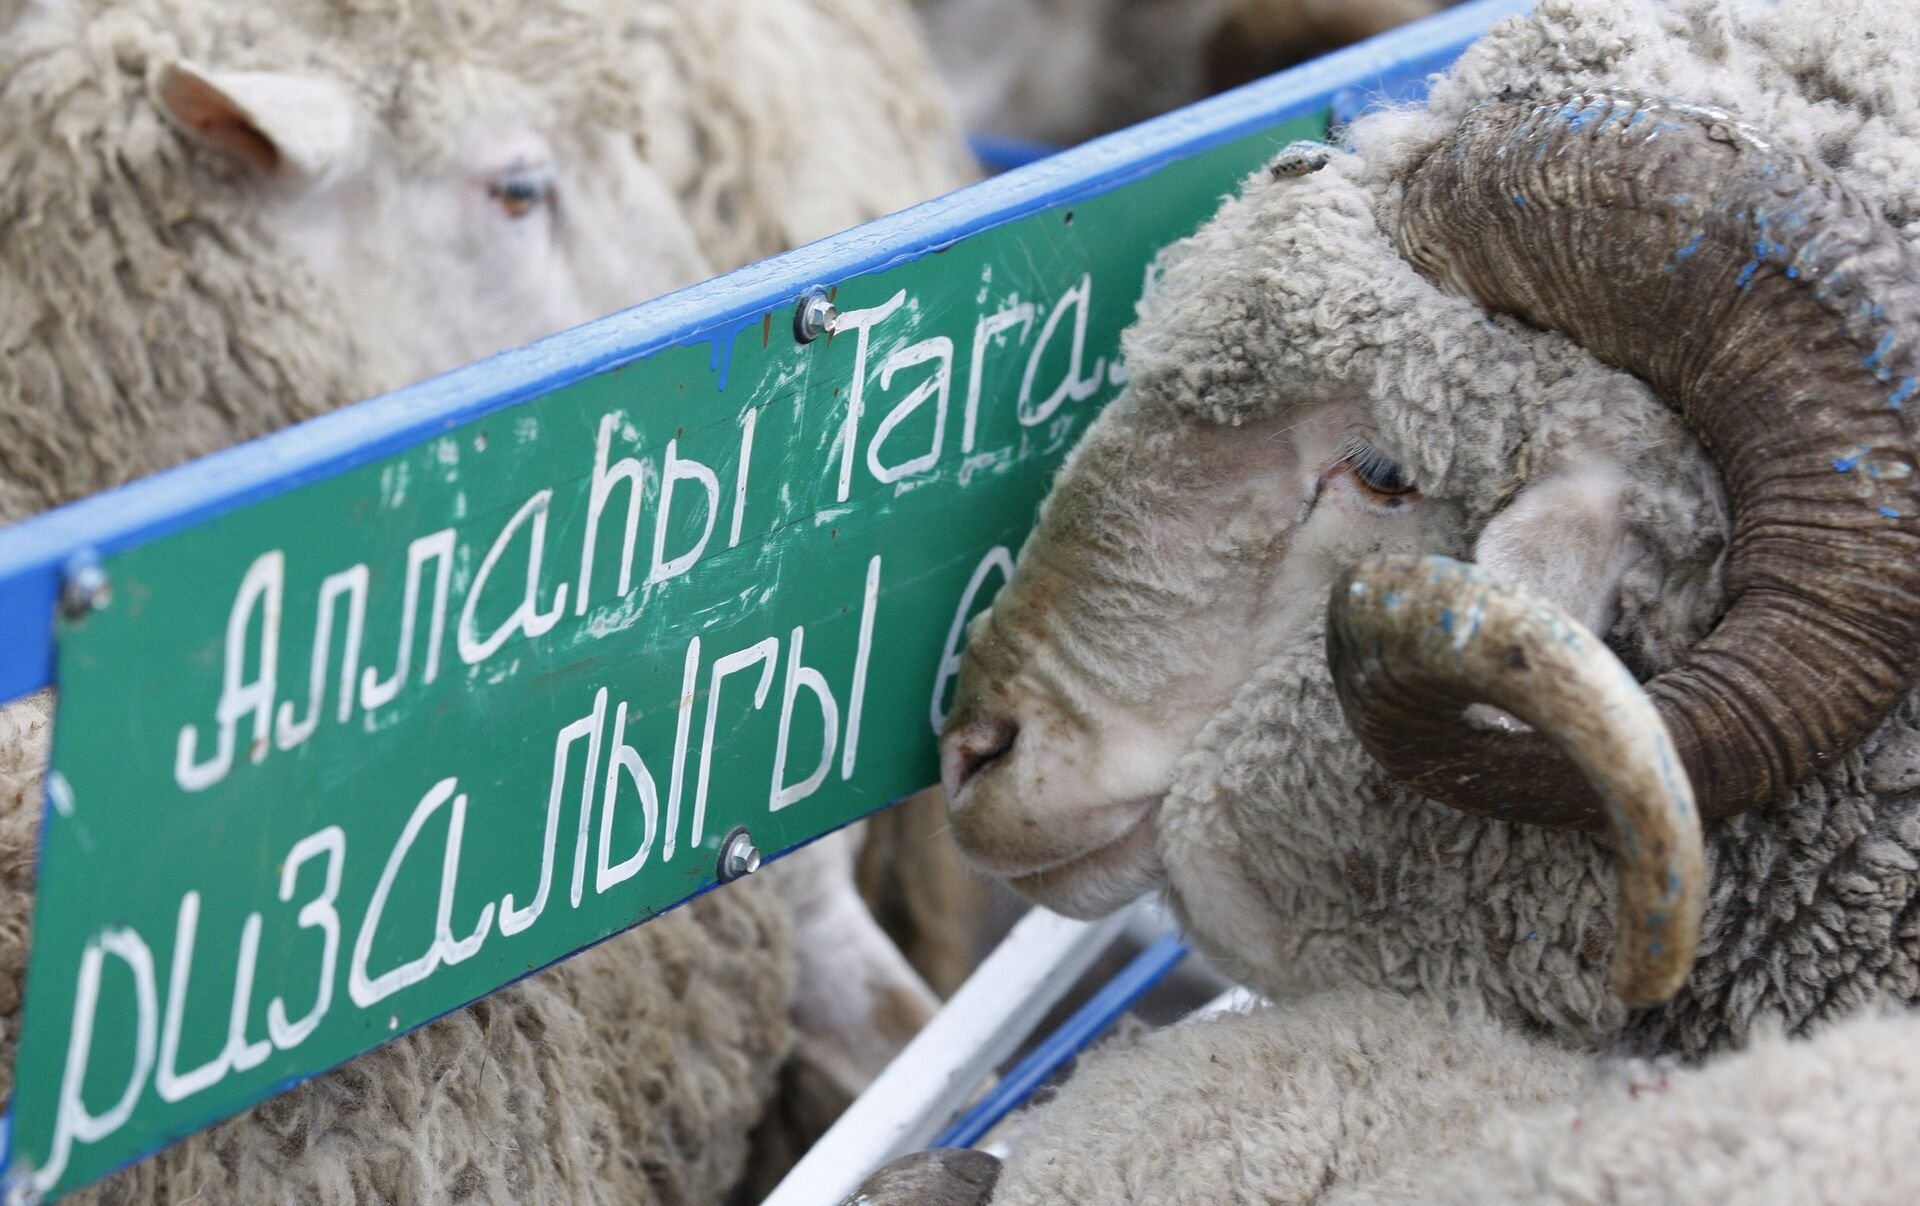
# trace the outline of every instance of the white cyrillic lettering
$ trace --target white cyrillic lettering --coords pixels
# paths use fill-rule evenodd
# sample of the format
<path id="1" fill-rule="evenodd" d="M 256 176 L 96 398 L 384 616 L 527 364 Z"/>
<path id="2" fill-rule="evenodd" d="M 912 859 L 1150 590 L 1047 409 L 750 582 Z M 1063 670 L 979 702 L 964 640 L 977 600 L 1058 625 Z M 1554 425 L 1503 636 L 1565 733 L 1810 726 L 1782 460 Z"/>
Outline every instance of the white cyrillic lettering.
<path id="1" fill-rule="evenodd" d="M 669 440 L 665 455 L 664 470 L 656 521 L 649 583 L 658 583 L 683 574 L 698 561 L 711 537 L 717 516 L 720 492 L 717 476 L 712 469 L 699 461 L 679 459 L 676 440 Z M 670 560 L 664 560 L 675 484 L 687 480 L 698 482 L 706 494 L 705 521 L 699 538 L 688 551 Z"/>
<path id="2" fill-rule="evenodd" d="M 643 463 L 626 456 L 609 467 L 608 460 L 612 435 L 621 418 L 616 412 L 602 416 L 596 439 L 594 469 L 592 475 L 580 571 L 575 593 L 575 613 L 583 616 L 588 610 L 597 535 L 603 511 L 615 487 L 624 481 L 629 487 L 625 525 L 623 531 L 617 594 L 624 597 L 631 588 L 632 566 L 644 488 Z"/>
<path id="3" fill-rule="evenodd" d="M 552 489 L 543 489 L 529 498 L 503 528 L 480 565 L 464 602 L 456 635 L 460 657 L 471 666 L 496 653 L 517 630 L 535 638 L 552 628 L 564 610 L 568 584 L 556 586 L 552 605 L 545 613 L 539 612 L 537 599 Z M 494 567 L 517 531 L 529 517 L 533 519 L 522 599 L 506 620 L 483 641 L 474 630 L 474 614 Z"/>
<path id="4" fill-rule="evenodd" d="M 906 291 L 902 289 L 879 307 L 841 313 L 834 324 L 834 333 L 839 334 L 851 330 L 856 332 L 855 362 L 848 394 L 848 408 L 842 431 L 842 461 L 837 498 L 844 503 L 849 497 L 862 408 L 871 329 L 901 308 L 907 299 Z"/>
<path id="5" fill-rule="evenodd" d="M 214 785 L 230 771 L 235 750 L 238 719 L 251 712 L 254 718 L 251 757 L 256 763 L 266 758 L 272 727 L 274 697 L 277 685 L 277 654 L 283 595 L 284 555 L 279 549 L 258 556 L 244 576 L 231 609 L 226 632 L 222 693 L 216 711 L 218 730 L 215 757 L 201 764 L 194 761 L 199 735 L 195 725 L 183 725 L 178 738 L 175 769 L 176 780 L 184 792 L 194 792 Z M 249 682 L 244 680 L 248 632 L 256 608 L 261 614 L 257 678 Z"/>
<path id="6" fill-rule="evenodd" d="M 1017 416 L 1022 426 L 1035 426 L 1047 420 L 1067 400 L 1084 401 L 1097 392 L 1103 381 L 1105 359 L 1097 359 L 1089 373 L 1082 374 L 1090 306 L 1091 274 L 1083 274 L 1079 284 L 1066 292 L 1051 311 L 1029 356 L 1017 402 Z M 1037 408 L 1031 403 L 1035 377 L 1054 332 L 1070 306 L 1075 314 L 1068 370 L 1055 390 Z"/>
<path id="7" fill-rule="evenodd" d="M 33 1175 L 33 1184 L 44 1193 L 64 1175 L 74 1141 L 92 1144 L 110 1135 L 129 1120 L 155 1060 L 157 1041 L 157 998 L 152 955 L 144 941 L 132 929 L 109 929 L 87 944 L 80 961 L 73 1016 L 51 1151 L 45 1165 Z M 135 1058 L 121 1098 L 105 1113 L 94 1116 L 82 1100 L 106 955 L 119 957 L 133 973 L 136 1007 Z"/>
<path id="8" fill-rule="evenodd" d="M 274 1044 L 285 1051 L 304 1041 L 317 1027 L 328 1011 L 336 968 L 341 923 L 335 906 L 345 858 L 345 833 L 339 825 L 331 825 L 300 840 L 291 849 L 282 867 L 278 898 L 284 903 L 291 900 L 300 867 L 315 856 L 325 854 L 328 859 L 321 894 L 303 905 L 296 918 L 300 929 L 320 928 L 324 940 L 315 1001 L 308 1014 L 296 1023 L 289 1023 L 284 999 L 276 996 L 268 1007 L 268 1029 Z"/>
<path id="9" fill-rule="evenodd" d="M 749 409 L 742 414 L 742 428 L 728 547 L 736 547 L 740 541 L 746 503 L 752 448 L 757 422 L 758 410 Z"/>
<path id="10" fill-rule="evenodd" d="M 422 568 L 428 557 L 437 560 L 433 601 L 430 616 L 422 682 L 431 683 L 437 675 L 445 625 L 452 562 L 455 548 L 455 529 L 447 528 L 414 540 L 409 543 L 398 653 L 393 676 L 381 683 L 373 666 L 367 667 L 361 680 L 361 706 L 365 709 L 380 707 L 392 701 L 406 681 L 409 673 L 419 599 Z"/>
<path id="11" fill-rule="evenodd" d="M 578 908 L 583 897 L 593 799 L 598 776 L 598 763 L 601 744 L 601 727 L 605 719 L 608 691 L 603 687 L 597 691 L 589 720 L 592 726 L 588 747 L 587 763 L 580 798 L 570 898 L 572 907 Z M 549 826 L 558 819 L 550 803 Z"/>
<path id="12" fill-rule="evenodd" d="M 1031 302 L 1022 302 L 991 315 L 982 316 L 977 322 L 970 357 L 970 370 L 962 434 L 962 453 L 971 453 L 975 445 L 978 407 L 983 389 L 985 356 L 992 341 L 1005 331 L 1017 326 L 1021 327 L 1020 340 L 1023 344 L 1030 333 L 1035 316 L 1035 308 Z"/>
<path id="13" fill-rule="evenodd" d="M 677 703 L 676 742 L 671 773 L 666 825 L 663 843 L 663 861 L 671 860 L 675 853 L 680 814 L 684 776 L 700 659 L 701 642 L 697 636 L 690 640 L 684 660 L 682 690 Z"/>
<path id="14" fill-rule="evenodd" d="M 249 1042 L 244 1035 L 251 1011 L 251 1004 L 262 924 L 261 913 L 254 912 L 249 914 L 243 926 L 235 976 L 235 987 L 230 1010 L 228 1041 L 223 1056 L 234 1071 L 244 1072 L 264 1062 L 272 1052 L 272 1044 L 266 1039 Z"/>
<path id="15" fill-rule="evenodd" d="M 802 664 L 804 628 L 796 626 L 791 632 L 772 780 L 769 811 L 778 811 L 813 794 L 825 780 L 832 769 L 834 752 L 838 741 L 838 707 L 825 678 L 819 671 Z M 790 786 L 784 785 L 794 704 L 801 686 L 811 691 L 819 702 L 823 728 L 822 749 L 816 768 L 800 783 Z"/>
<path id="16" fill-rule="evenodd" d="M 691 828 L 690 845 L 697 847 L 702 842 L 712 756 L 723 681 L 726 677 L 757 662 L 763 666 L 753 699 L 753 707 L 757 710 L 763 706 L 771 685 L 779 646 L 777 638 L 769 637 L 747 648 L 719 657 L 713 664 L 710 678 L 704 734 Z"/>
<path id="17" fill-rule="evenodd" d="M 168 1103 L 178 1102 L 219 1082 L 231 1069 L 244 1071 L 260 1064 L 271 1052 L 271 1045 L 264 1040 L 248 1044 L 244 1034 L 251 1001 L 261 927 L 260 913 L 252 912 L 244 922 L 231 1002 L 227 1043 L 215 1058 L 184 1074 L 177 1072 L 178 1053 L 189 988 L 201 901 L 198 891 L 189 891 L 183 896 L 179 910 L 155 1083 L 156 1093 Z"/>
<path id="18" fill-rule="evenodd" d="M 490 901 L 482 907 L 475 930 L 466 939 L 454 940 L 451 931 L 451 915 L 467 801 L 465 794 L 455 794 L 458 779 L 450 777 L 437 782 L 419 801 L 385 864 L 357 936 L 349 973 L 349 995 L 356 1005 L 366 1009 L 395 992 L 425 979 L 443 963 L 456 964 L 478 952 L 493 918 L 494 904 Z M 399 871 L 425 823 L 451 797 L 452 805 L 448 833 L 443 853 L 434 938 L 422 956 L 369 980 L 367 964 L 391 889 Z"/>
<path id="19" fill-rule="evenodd" d="M 509 936 L 522 932 L 538 920 L 549 898 L 556 848 L 559 818 L 566 792 L 565 785 L 571 747 L 583 738 L 589 742 L 580 807 L 584 813 L 589 806 L 596 781 L 600 746 L 600 729 L 604 720 L 606 692 L 603 687 L 597 692 L 591 713 L 560 728 L 556 737 L 546 812 L 539 886 L 532 901 L 524 907 L 516 908 L 513 893 L 507 893 L 501 900 L 500 928 L 502 933 Z M 582 855 L 576 855 L 574 901 L 577 906 Z M 583 815 L 580 822 L 579 847 L 584 850 L 587 818 Z"/>
<path id="20" fill-rule="evenodd" d="M 978 596 L 990 572 L 998 570 L 1004 579 L 1010 579 L 1013 571 L 1012 558 L 1007 546 L 996 546 L 989 550 L 975 568 L 960 598 L 950 625 L 932 692 L 929 715 L 933 732 L 938 736 L 946 722 L 949 713 L 944 703 L 947 686 L 959 672 L 962 660 L 959 651 L 959 645 Z"/>
<path id="21" fill-rule="evenodd" d="M 291 749 L 309 738 L 317 727 L 325 692 L 336 599 L 344 593 L 348 599 L 339 688 L 338 720 L 344 724 L 352 714 L 364 627 L 369 571 L 364 563 L 324 578 L 319 593 L 309 680 L 308 711 L 304 720 L 294 721 L 292 701 L 282 701 L 278 711 L 276 743 L 281 750 Z"/>
<path id="22" fill-rule="evenodd" d="M 883 390 L 889 388 L 896 371 L 930 361 L 936 362 L 935 371 L 917 386 L 879 423 L 868 449 L 867 461 L 870 471 L 878 482 L 890 483 L 932 468 L 940 458 L 952 381 L 953 345 L 950 338 L 937 336 L 894 351 L 881 367 L 880 385 Z M 925 453 L 891 467 L 882 465 L 879 454 L 881 446 L 892 432 L 931 397 L 935 399 L 934 426 L 929 448 Z"/>
<path id="23" fill-rule="evenodd" d="M 882 559 L 876 554 L 870 561 L 864 587 L 863 603 L 842 759 L 842 779 L 851 779 L 855 768 L 862 713 L 875 623 Z"/>
<path id="24" fill-rule="evenodd" d="M 601 812 L 598 861 L 595 883 L 596 893 L 602 893 L 637 874 L 646 861 L 655 839 L 658 823 L 658 794 L 656 781 L 636 750 L 625 740 L 627 705 L 624 701 L 617 706 L 613 731 L 613 745 L 606 776 Z M 619 777 L 622 771 L 626 772 L 638 789 L 643 813 L 644 836 L 637 850 L 619 863 L 610 865 Z"/>

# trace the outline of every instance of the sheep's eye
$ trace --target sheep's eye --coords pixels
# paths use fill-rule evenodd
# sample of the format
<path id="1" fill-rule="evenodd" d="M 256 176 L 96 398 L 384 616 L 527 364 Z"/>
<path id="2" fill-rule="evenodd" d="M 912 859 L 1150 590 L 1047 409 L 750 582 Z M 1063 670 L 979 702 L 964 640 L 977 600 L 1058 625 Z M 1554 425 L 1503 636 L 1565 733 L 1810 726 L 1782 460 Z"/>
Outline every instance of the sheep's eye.
<path id="1" fill-rule="evenodd" d="M 550 203 L 554 189 L 553 177 L 547 171 L 532 169 L 514 169 L 495 178 L 488 185 L 488 193 L 510 219 L 521 219 L 538 207 Z"/>
<path id="2" fill-rule="evenodd" d="M 1401 466 L 1364 441 L 1350 436 L 1342 447 L 1342 463 L 1357 483 L 1388 506 L 1399 506 L 1417 491 Z"/>

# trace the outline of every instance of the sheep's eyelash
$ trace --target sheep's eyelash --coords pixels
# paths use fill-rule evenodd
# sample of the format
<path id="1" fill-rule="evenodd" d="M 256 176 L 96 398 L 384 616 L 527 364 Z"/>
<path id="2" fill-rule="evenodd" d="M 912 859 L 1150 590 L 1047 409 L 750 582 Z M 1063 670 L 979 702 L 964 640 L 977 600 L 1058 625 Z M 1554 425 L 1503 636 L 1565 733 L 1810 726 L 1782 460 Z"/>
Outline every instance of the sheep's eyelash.
<path id="1" fill-rule="evenodd" d="M 491 176 L 486 183 L 489 196 L 503 207 L 511 218 L 524 217 L 537 207 L 552 204 L 555 187 L 554 172 L 550 164 L 515 161 Z"/>
<path id="2" fill-rule="evenodd" d="M 1339 458 L 1335 465 L 1350 465 L 1362 480 L 1377 489 L 1390 492 L 1412 489 L 1412 485 L 1403 467 L 1397 462 L 1383 454 L 1359 435 L 1349 434 L 1342 438 Z"/>

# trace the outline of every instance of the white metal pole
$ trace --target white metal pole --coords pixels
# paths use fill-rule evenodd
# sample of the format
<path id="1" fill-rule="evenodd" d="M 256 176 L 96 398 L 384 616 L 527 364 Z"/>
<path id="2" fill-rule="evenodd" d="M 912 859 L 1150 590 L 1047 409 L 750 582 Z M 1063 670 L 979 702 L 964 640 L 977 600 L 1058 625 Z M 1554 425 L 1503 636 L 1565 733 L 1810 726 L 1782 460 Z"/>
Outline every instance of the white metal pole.
<path id="1" fill-rule="evenodd" d="M 767 1198 L 763 1206 L 838 1206 L 872 1171 L 899 1155 L 923 1148 L 966 1106 L 989 1075 L 1011 1054 L 1129 922 L 1133 908 L 1090 923 L 1070 920 L 1036 907 L 1023 918 L 919 1034 L 848 1109 Z"/>

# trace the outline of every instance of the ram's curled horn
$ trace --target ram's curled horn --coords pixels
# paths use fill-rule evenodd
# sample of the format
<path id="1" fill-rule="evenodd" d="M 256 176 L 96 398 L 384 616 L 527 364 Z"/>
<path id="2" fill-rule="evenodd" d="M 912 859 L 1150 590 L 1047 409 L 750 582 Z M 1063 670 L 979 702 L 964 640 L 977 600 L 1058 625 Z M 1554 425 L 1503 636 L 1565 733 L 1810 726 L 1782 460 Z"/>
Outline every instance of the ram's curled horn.
<path id="1" fill-rule="evenodd" d="M 1708 818 L 1731 815 L 1779 798 L 1865 737 L 1920 676 L 1920 482 L 1905 404 L 1920 382 L 1920 261 L 1884 217 L 1816 161 L 1769 143 L 1720 111 L 1602 90 L 1542 104 L 1492 103 L 1478 108 L 1411 174 L 1393 235 L 1404 257 L 1429 276 L 1487 307 L 1569 335 L 1603 361 L 1639 376 L 1690 424 L 1720 472 L 1730 507 L 1726 614 L 1682 663 L 1646 684 Z M 1456 718 L 1430 717 L 1405 734 L 1399 765 L 1427 794 L 1459 808 L 1548 825 L 1598 827 L 1602 810 L 1575 766 L 1538 733 L 1483 734 L 1463 746 Z M 1349 716 L 1362 728 L 1380 703 L 1364 690 L 1348 700 Z"/>
<path id="2" fill-rule="evenodd" d="M 1376 556 L 1363 561 L 1337 580 L 1328 608 L 1328 657 L 1338 695 L 1362 744 L 1392 773 L 1424 792 L 1431 775 L 1474 777 L 1472 765 L 1458 765 L 1424 740 L 1451 725 L 1458 748 L 1472 748 L 1463 713 L 1470 704 L 1489 703 L 1527 722 L 1583 775 L 1602 807 L 1616 850 L 1620 888 L 1612 978 L 1615 993 L 1632 1006 L 1671 998 L 1691 969 L 1704 903 L 1704 859 L 1699 817 L 1667 731 L 1643 689 L 1599 639 L 1568 615 L 1533 593 L 1496 582 L 1480 569 L 1444 557 Z"/>

